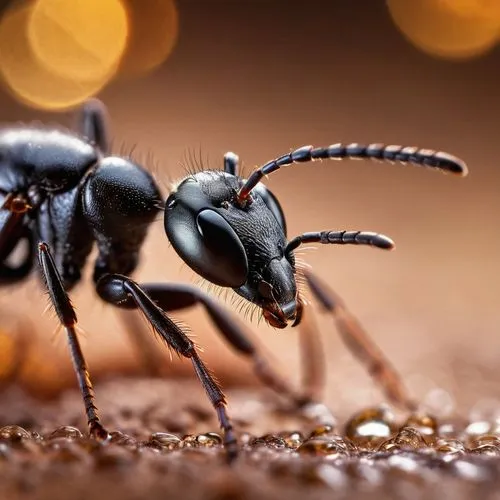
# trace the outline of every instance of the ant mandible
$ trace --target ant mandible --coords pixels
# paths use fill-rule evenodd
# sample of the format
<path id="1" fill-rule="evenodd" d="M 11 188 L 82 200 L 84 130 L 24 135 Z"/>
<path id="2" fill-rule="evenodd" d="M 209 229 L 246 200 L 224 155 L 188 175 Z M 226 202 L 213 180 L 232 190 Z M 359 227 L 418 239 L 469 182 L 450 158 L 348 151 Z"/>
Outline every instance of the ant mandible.
<path id="1" fill-rule="evenodd" d="M 314 400 L 311 393 L 297 394 L 276 374 L 229 312 L 196 287 L 183 284 L 138 284 L 130 278 L 138 263 L 140 250 L 151 224 L 160 210 L 164 210 L 165 231 L 176 252 L 197 274 L 216 285 L 233 289 L 236 293 L 259 308 L 268 324 L 280 328 L 301 323 L 304 306 L 297 285 L 297 268 L 293 252 L 303 243 L 369 245 L 390 250 L 394 243 L 385 235 L 358 231 L 331 231 L 309 232 L 287 241 L 285 216 L 277 199 L 260 181 L 265 176 L 291 164 L 327 159 L 368 158 L 411 163 L 463 175 L 468 171 L 462 161 L 446 153 L 401 146 L 338 144 L 323 148 L 302 147 L 267 163 L 244 180 L 238 173 L 238 157 L 232 153 L 224 155 L 224 168 L 220 171 L 206 170 L 189 175 L 174 188 L 164 204 L 159 188 L 149 172 L 129 158 L 111 155 L 109 147 L 105 108 L 98 100 L 90 100 L 82 106 L 77 132 L 34 125 L 4 128 L 0 133 L 0 284 L 15 283 L 27 278 L 38 258 L 40 272 L 59 320 L 66 331 L 72 359 L 85 406 L 90 435 L 103 441 L 109 436 L 99 419 L 89 372 L 76 333 L 77 317 L 67 293 L 80 281 L 82 270 L 95 243 L 99 252 L 94 265 L 93 280 L 99 298 L 118 307 L 140 310 L 169 348 L 190 360 L 216 412 L 222 429 L 228 460 L 237 456 L 237 442 L 226 408 L 226 400 L 222 390 L 201 359 L 195 345 L 182 328 L 169 317 L 168 312 L 201 303 L 227 342 L 239 352 L 253 360 L 255 372 L 269 386 L 301 406 Z M 325 309 L 338 314 L 338 324 L 347 343 L 368 366 L 393 401 L 409 408 L 413 407 L 392 367 L 371 342 L 337 297 L 309 271 L 303 273 L 311 291 Z M 8 257 L 25 240 L 29 249 L 19 264 L 11 265 Z"/>

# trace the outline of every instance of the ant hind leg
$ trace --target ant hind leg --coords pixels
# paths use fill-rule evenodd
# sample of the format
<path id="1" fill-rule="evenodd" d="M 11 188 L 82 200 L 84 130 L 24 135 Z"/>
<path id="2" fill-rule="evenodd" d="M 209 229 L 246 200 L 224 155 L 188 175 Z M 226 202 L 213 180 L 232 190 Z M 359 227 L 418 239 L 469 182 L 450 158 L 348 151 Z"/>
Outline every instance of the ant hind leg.
<path id="1" fill-rule="evenodd" d="M 338 330 L 344 342 L 353 355 L 366 366 L 368 372 L 384 392 L 388 400 L 400 408 L 410 411 L 415 411 L 417 407 L 416 403 L 410 396 L 399 375 L 390 362 L 371 339 L 355 317 L 347 308 L 341 299 L 323 282 L 308 270 L 305 275 L 309 288 L 324 310 L 328 312 L 333 316 Z"/>

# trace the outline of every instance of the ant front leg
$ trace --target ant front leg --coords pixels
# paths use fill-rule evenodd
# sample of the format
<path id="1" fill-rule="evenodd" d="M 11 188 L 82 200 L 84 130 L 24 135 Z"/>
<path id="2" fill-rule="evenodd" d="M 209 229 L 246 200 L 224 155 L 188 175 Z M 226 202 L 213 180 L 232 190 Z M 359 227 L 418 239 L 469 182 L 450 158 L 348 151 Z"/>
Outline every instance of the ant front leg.
<path id="1" fill-rule="evenodd" d="M 382 389 L 388 399 L 397 406 L 406 410 L 415 411 L 417 407 L 416 403 L 409 395 L 402 381 L 400 376 L 387 358 L 370 338 L 359 322 L 347 308 L 341 298 L 314 274 L 305 270 L 304 274 L 310 289 L 314 296 L 319 302 L 324 310 L 332 314 L 342 339 L 353 355 L 363 363 L 372 377 Z"/>
<path id="2" fill-rule="evenodd" d="M 193 342 L 179 326 L 168 317 L 163 309 L 159 307 L 144 289 L 128 277 L 116 274 L 106 274 L 99 279 L 96 286 L 97 291 L 100 297 L 107 302 L 117 306 L 129 308 L 134 307 L 140 309 L 156 332 L 166 344 L 170 348 L 180 355 L 191 360 L 195 372 L 203 386 L 207 395 L 217 414 L 220 426 L 225 434 L 223 440 L 227 455 L 228 461 L 232 461 L 237 456 L 238 448 L 232 425 L 226 410 L 226 401 L 224 393 L 201 359 Z"/>
<path id="3" fill-rule="evenodd" d="M 77 317 L 74 309 L 62 283 L 62 281 L 50 252 L 48 245 L 41 241 L 38 245 L 38 257 L 42 275 L 48 291 L 50 299 L 59 319 L 67 334 L 69 346 L 74 367 L 83 399 L 89 427 L 90 435 L 96 439 L 104 441 L 109 437 L 108 433 L 100 422 L 96 405 L 94 392 L 89 373 L 79 341 L 76 332 Z"/>
<path id="4" fill-rule="evenodd" d="M 237 318 L 208 295 L 197 288 L 186 284 L 143 284 L 142 288 L 149 296 L 155 302 L 166 312 L 174 311 L 201 304 L 210 317 L 218 331 L 229 345 L 239 354 L 248 359 L 253 365 L 254 373 L 265 385 L 278 394 L 287 398 L 300 408 L 312 401 L 309 393 L 296 392 L 290 385 L 272 366 L 259 350 L 255 343 L 251 339 L 246 329 Z"/>

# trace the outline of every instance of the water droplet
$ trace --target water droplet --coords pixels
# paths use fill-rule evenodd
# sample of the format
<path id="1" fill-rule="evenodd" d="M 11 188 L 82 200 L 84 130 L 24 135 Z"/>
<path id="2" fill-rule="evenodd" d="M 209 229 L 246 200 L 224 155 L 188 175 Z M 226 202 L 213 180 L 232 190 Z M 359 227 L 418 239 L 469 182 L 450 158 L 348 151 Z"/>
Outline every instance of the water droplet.
<path id="1" fill-rule="evenodd" d="M 353 441 L 355 445 L 373 448 L 377 446 L 392 435 L 394 430 L 394 416 L 385 408 L 369 408 L 356 414 L 347 422 L 345 432 L 347 437 Z"/>
<path id="2" fill-rule="evenodd" d="M 316 428 L 310 433 L 309 438 L 310 438 L 332 434 L 334 433 L 334 429 L 333 426 L 329 425 L 323 425 Z"/>
<path id="3" fill-rule="evenodd" d="M 385 441 L 381 443 L 378 449 L 379 452 L 389 452 L 393 453 L 397 452 L 401 450 L 401 446 L 396 442 L 394 438 Z"/>
<path id="4" fill-rule="evenodd" d="M 198 436 L 191 434 L 189 434 L 184 436 L 179 444 L 179 447 L 184 448 L 191 448 L 196 447 L 198 446 L 197 437 Z"/>
<path id="5" fill-rule="evenodd" d="M 265 446 L 271 449 L 281 449 L 286 448 L 286 442 L 283 437 L 271 434 L 267 434 L 262 436 L 258 437 L 249 443 L 253 446 Z"/>
<path id="6" fill-rule="evenodd" d="M 216 433 L 210 432 L 207 433 L 198 435 L 196 439 L 199 445 L 207 447 L 212 447 L 217 446 L 222 444 L 222 440 L 221 436 Z"/>
<path id="7" fill-rule="evenodd" d="M 411 427 L 402 427 L 397 435 L 388 440 L 385 441 L 379 446 L 378 451 L 385 452 L 397 452 L 402 450 L 417 449 L 425 448 L 427 446 L 425 441 L 421 434 L 415 429 Z"/>
<path id="8" fill-rule="evenodd" d="M 425 441 L 419 431 L 411 427 L 403 427 L 398 433 L 394 439 L 401 447 L 415 449 L 426 447 Z"/>
<path id="9" fill-rule="evenodd" d="M 133 447 L 137 446 L 137 441 L 133 438 L 124 433 L 123 433 L 119 431 L 114 431 L 110 433 L 110 443 L 117 444 L 115 445 L 122 446 Z"/>
<path id="10" fill-rule="evenodd" d="M 171 450 L 177 448 L 181 445 L 182 441 L 179 437 L 174 434 L 162 432 L 158 432 L 152 434 L 150 438 L 150 442 L 157 445 L 162 449 Z"/>
<path id="11" fill-rule="evenodd" d="M 465 452 L 465 448 L 464 444 L 460 441 L 456 439 L 445 439 L 441 438 L 438 439 L 434 448 L 437 452 L 449 455 L 463 455 Z"/>
<path id="12" fill-rule="evenodd" d="M 44 438 L 43 437 L 40 433 L 36 431 L 32 431 L 31 434 L 31 436 L 34 442 L 38 444 L 40 444 L 42 443 Z"/>
<path id="13" fill-rule="evenodd" d="M 8 441 L 11 443 L 18 443 L 23 441 L 27 441 L 32 439 L 32 434 L 20 426 L 14 425 L 10 425 L 0 428 L 0 439 Z"/>
<path id="14" fill-rule="evenodd" d="M 49 440 L 61 438 L 72 440 L 79 439 L 83 437 L 83 436 L 80 430 L 74 427 L 68 426 L 62 426 L 57 428 L 49 435 L 47 439 Z"/>
<path id="15" fill-rule="evenodd" d="M 341 457 L 347 457 L 349 453 L 347 446 L 342 441 L 342 439 L 332 439 L 331 437 L 323 436 L 320 436 L 308 439 L 301 444 L 297 449 L 297 453 L 304 455 L 313 455 L 311 456 L 326 455 L 336 458 Z"/>
<path id="16" fill-rule="evenodd" d="M 303 435 L 299 431 L 296 431 L 292 432 L 288 432 L 280 433 L 280 437 L 284 439 L 286 446 L 292 449 L 295 449 L 301 445 L 304 439 Z"/>
<path id="17" fill-rule="evenodd" d="M 500 437 L 490 434 L 486 434 L 478 437 L 470 442 L 470 451 L 475 454 L 479 454 L 489 456 L 500 456 Z"/>
<path id="18" fill-rule="evenodd" d="M 438 425 L 437 420 L 433 417 L 427 414 L 423 413 L 412 414 L 405 422 L 404 427 L 412 427 L 425 436 L 431 436 L 436 434 Z"/>

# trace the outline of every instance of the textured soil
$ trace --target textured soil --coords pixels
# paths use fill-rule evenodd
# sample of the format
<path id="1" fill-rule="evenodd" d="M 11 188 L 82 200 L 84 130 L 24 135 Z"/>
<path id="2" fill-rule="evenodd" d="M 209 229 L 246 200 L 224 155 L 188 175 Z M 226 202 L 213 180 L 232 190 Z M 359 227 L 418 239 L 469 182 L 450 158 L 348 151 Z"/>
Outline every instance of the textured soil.
<path id="1" fill-rule="evenodd" d="M 494 422 L 437 421 L 430 416 L 420 415 L 395 417 L 385 408 L 365 408 L 345 422 L 326 425 L 324 407 L 313 407 L 301 416 L 277 405 L 275 399 L 260 390 L 234 389 L 229 392 L 230 410 L 240 441 L 240 456 L 230 467 L 226 461 L 216 420 L 199 386 L 191 380 L 120 379 L 99 383 L 96 388 L 103 422 L 111 434 L 108 442 L 100 443 L 86 437 L 82 406 L 77 391 L 68 391 L 57 402 L 36 401 L 14 387 L 4 390 L 0 400 L 0 499 L 97 499 L 182 498 L 190 499 L 337 498 L 467 498 L 494 498 L 500 485 L 500 439 Z"/>

